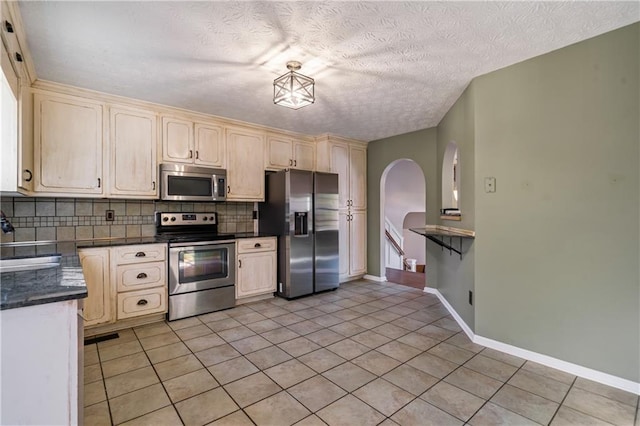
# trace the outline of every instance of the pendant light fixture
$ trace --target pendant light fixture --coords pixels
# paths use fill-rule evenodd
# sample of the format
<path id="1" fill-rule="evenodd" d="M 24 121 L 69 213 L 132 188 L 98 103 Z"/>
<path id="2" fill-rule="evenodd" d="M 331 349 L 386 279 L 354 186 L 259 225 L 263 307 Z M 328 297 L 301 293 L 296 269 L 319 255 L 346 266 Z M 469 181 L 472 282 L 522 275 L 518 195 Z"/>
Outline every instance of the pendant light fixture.
<path id="1" fill-rule="evenodd" d="M 295 72 L 301 69 L 302 64 L 297 61 L 288 61 L 287 68 L 291 71 L 274 80 L 273 84 L 274 88 L 274 104 L 283 106 L 294 109 L 298 109 L 314 103 L 315 99 L 314 92 L 314 79 Z"/>

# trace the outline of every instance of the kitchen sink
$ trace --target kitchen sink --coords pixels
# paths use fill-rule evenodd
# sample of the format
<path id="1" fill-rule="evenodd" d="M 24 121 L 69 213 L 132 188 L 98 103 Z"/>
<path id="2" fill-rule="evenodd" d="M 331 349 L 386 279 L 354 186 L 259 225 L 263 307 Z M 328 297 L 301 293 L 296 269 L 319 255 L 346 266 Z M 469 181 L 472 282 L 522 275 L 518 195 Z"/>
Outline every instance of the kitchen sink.
<path id="1" fill-rule="evenodd" d="M 24 258 L 0 259 L 0 273 L 11 272 L 16 272 L 37 270 L 51 268 L 55 268 L 60 266 L 61 256 L 59 255 L 52 255 L 50 256 L 44 256 Z"/>

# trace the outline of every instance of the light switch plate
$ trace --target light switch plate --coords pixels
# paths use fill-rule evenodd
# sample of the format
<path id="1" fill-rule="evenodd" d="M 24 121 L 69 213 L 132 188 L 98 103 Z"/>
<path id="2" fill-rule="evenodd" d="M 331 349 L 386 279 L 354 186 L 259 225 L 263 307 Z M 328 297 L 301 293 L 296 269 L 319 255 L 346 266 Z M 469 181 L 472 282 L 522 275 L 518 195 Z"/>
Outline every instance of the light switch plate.
<path id="1" fill-rule="evenodd" d="M 496 192 L 496 181 L 495 177 L 485 177 L 484 183 L 485 187 L 485 192 L 488 193 L 492 193 Z"/>

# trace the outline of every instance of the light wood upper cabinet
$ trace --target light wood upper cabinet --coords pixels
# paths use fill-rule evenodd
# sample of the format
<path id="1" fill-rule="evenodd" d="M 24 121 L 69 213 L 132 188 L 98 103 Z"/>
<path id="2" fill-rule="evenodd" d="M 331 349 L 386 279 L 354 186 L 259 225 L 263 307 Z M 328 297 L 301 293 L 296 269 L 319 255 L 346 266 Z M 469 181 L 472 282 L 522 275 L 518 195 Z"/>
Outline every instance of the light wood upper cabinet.
<path id="1" fill-rule="evenodd" d="M 299 141 L 294 140 L 293 144 L 294 162 L 294 168 L 305 170 L 315 170 L 315 151 L 316 151 L 314 143 Z"/>
<path id="2" fill-rule="evenodd" d="M 336 143 L 330 145 L 329 149 L 330 151 L 331 167 L 330 171 L 339 175 L 339 208 L 347 208 L 350 204 L 350 195 L 349 191 L 350 187 L 349 180 L 349 146 L 345 144 L 334 144 Z"/>
<path id="3" fill-rule="evenodd" d="M 214 123 L 199 122 L 168 116 L 162 116 L 162 158 L 163 162 L 193 164 L 221 168 L 225 167 L 225 157 L 224 128 Z"/>
<path id="4" fill-rule="evenodd" d="M 366 185 L 367 173 L 366 169 L 367 159 L 367 153 L 365 148 L 358 146 L 349 146 L 349 191 L 350 207 L 353 209 L 366 209 Z"/>
<path id="5" fill-rule="evenodd" d="M 38 93 L 34 94 L 34 169 L 35 191 L 64 194 L 71 193 L 100 195 L 104 193 L 103 170 L 103 104 L 72 96 Z"/>
<path id="6" fill-rule="evenodd" d="M 162 159 L 167 162 L 182 163 L 193 163 L 194 153 L 193 122 L 172 117 L 162 116 Z"/>
<path id="7" fill-rule="evenodd" d="M 115 319 L 115 307 L 114 303 L 115 295 L 110 279 L 109 256 L 109 248 L 95 248 L 91 249 L 80 249 L 78 252 L 88 293 L 88 297 L 84 300 L 83 317 L 85 326 L 89 326 L 104 323 L 113 322 Z"/>
<path id="8" fill-rule="evenodd" d="M 267 137 L 267 143 L 265 161 L 265 169 L 277 170 L 289 168 L 307 170 L 314 170 L 315 166 L 315 144 L 308 142 L 296 140 L 282 135 L 269 134 Z"/>
<path id="9" fill-rule="evenodd" d="M 264 201 L 264 186 L 265 182 L 264 169 L 264 150 L 265 138 L 262 132 L 236 127 L 226 129 L 227 157 L 227 175 L 228 189 L 227 200 L 258 201 Z"/>
<path id="10" fill-rule="evenodd" d="M 319 171 L 326 171 L 339 174 L 339 208 L 344 209 L 348 208 L 355 209 L 366 209 L 366 172 L 367 153 L 366 146 L 361 143 L 342 141 L 344 140 L 338 138 L 324 137 L 317 142 L 318 156 L 317 167 Z"/>
<path id="11" fill-rule="evenodd" d="M 225 147 L 224 130 L 222 126 L 212 124 L 200 123 L 195 123 L 195 164 L 221 168 L 225 168 Z"/>
<path id="12" fill-rule="evenodd" d="M 128 196 L 139 198 L 157 198 L 157 192 L 156 131 L 157 133 L 156 116 L 153 112 L 113 107 L 109 111 L 110 156 L 109 195 Z"/>

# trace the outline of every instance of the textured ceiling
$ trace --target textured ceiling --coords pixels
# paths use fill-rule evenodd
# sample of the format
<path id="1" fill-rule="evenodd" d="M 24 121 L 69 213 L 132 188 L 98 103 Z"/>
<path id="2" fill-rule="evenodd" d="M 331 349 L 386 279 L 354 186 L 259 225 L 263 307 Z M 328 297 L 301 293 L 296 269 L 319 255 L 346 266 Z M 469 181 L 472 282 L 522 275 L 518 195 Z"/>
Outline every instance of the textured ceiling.
<path id="1" fill-rule="evenodd" d="M 640 20 L 640 2 L 385 2 L 192 2 L 180 1 L 148 2 L 92 2 L 22 1 L 19 5 L 38 78 L 314 135 L 329 133 L 368 141 L 435 126 L 474 77 Z M 304 64 L 300 72 L 316 79 L 316 104 L 294 111 L 272 104 L 272 80 L 286 72 L 286 61 L 297 60 Z"/>

